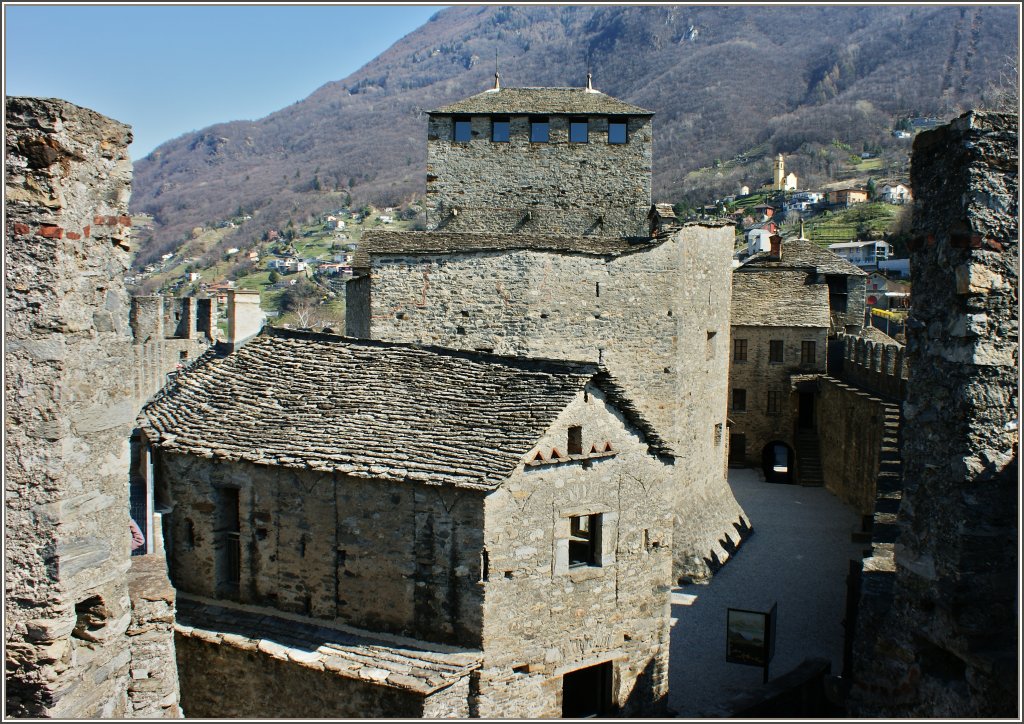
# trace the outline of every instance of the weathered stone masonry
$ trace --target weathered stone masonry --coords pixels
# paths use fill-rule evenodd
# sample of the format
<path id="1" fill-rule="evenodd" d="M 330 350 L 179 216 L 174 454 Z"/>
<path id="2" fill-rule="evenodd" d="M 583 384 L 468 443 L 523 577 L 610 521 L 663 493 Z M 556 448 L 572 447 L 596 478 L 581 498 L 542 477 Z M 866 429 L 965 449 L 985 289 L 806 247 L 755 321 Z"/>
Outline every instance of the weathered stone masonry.
<path id="1" fill-rule="evenodd" d="M 6 111 L 5 374 L 5 626 L 8 715 L 43 717 L 128 717 L 135 709 L 129 693 L 133 654 L 129 578 L 128 492 L 129 438 L 137 409 L 127 297 L 121 277 L 129 265 L 127 205 L 130 193 L 129 127 L 88 110 L 54 99 L 8 98 Z M 168 695 L 146 710 L 148 715 L 174 716 L 177 702 L 173 685 Z"/>
<path id="2" fill-rule="evenodd" d="M 903 429 L 904 491 L 894 552 L 895 573 L 864 570 L 861 610 L 876 614 L 858 624 L 850 713 L 857 716 L 1013 717 L 1018 714 L 1017 622 L 1019 345 L 1018 284 L 1019 280 L 1018 131 L 1016 116 L 972 112 L 915 139 L 911 178 L 914 190 L 913 303 L 908 328 L 909 377 Z"/>

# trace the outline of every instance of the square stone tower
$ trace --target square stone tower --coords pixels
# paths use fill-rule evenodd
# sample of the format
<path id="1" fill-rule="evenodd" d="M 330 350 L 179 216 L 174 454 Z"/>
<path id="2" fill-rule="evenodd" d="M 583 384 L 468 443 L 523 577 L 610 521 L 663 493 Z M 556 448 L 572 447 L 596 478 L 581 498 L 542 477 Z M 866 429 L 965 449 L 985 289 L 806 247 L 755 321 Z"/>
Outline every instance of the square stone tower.
<path id="1" fill-rule="evenodd" d="M 496 87 L 429 113 L 426 189 L 429 229 L 457 232 L 547 233 L 633 237 L 647 236 L 646 221 L 651 205 L 652 136 L 651 131 L 652 112 L 588 88 L 500 88 Z"/>

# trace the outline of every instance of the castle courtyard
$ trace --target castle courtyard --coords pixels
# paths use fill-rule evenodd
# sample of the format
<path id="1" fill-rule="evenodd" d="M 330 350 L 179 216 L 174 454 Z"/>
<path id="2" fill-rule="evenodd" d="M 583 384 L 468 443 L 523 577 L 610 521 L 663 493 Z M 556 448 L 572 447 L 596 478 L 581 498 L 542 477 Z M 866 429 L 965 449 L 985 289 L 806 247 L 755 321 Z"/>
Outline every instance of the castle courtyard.
<path id="1" fill-rule="evenodd" d="M 848 559 L 862 557 L 865 544 L 851 542 L 851 533 L 859 527 L 859 517 L 825 488 L 766 483 L 758 469 L 729 469 L 729 483 L 736 499 L 751 518 L 754 533 L 707 585 L 689 585 L 673 589 L 669 707 L 681 717 L 727 716 L 729 701 L 762 687 L 762 668 L 726 662 L 726 612 L 729 607 L 766 612 L 777 602 L 777 645 L 769 670 L 772 679 L 787 673 L 809 658 L 829 659 L 833 676 L 842 672 L 845 600 Z"/>

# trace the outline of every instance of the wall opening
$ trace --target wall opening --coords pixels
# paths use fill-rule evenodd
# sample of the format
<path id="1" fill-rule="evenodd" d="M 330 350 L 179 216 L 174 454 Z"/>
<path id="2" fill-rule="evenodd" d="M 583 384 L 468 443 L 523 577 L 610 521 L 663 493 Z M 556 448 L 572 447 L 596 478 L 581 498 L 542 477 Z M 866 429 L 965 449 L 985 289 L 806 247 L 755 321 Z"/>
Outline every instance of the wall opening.
<path id="1" fill-rule="evenodd" d="M 608 716 L 614 713 L 615 708 L 612 692 L 612 661 L 566 673 L 563 677 L 562 718 L 590 718 Z"/>
<path id="2" fill-rule="evenodd" d="M 237 598 L 239 593 L 240 577 L 240 535 L 239 490 L 235 488 L 221 488 L 216 491 L 216 511 L 214 537 L 216 596 L 224 598 Z"/>
<path id="3" fill-rule="evenodd" d="M 104 627 L 109 617 L 109 612 L 100 596 L 91 596 L 75 604 L 76 623 L 71 635 L 76 638 L 91 641 L 97 640 L 94 633 Z"/>
<path id="4" fill-rule="evenodd" d="M 590 515 L 574 516 L 570 518 L 570 535 L 568 543 L 568 559 L 570 567 L 585 566 L 600 566 L 599 554 L 601 547 L 601 514 L 592 514 Z"/>
<path id="5" fill-rule="evenodd" d="M 793 483 L 794 453 L 792 448 L 784 442 L 776 440 L 765 445 L 762 451 L 762 466 L 766 481 L 774 483 Z"/>
<path id="6" fill-rule="evenodd" d="M 743 433 L 732 433 L 729 437 L 729 464 L 733 466 L 741 466 L 745 464 L 746 460 L 746 435 Z"/>
<path id="7" fill-rule="evenodd" d="M 577 425 L 568 427 L 567 453 L 570 455 L 583 455 L 582 430 L 582 426 Z"/>

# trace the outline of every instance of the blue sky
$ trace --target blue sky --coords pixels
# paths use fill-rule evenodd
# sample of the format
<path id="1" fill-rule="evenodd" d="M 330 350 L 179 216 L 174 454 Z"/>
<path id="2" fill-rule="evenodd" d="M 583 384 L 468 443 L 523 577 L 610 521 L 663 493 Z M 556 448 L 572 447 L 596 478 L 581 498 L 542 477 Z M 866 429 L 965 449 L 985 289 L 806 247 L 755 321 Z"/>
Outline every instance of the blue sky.
<path id="1" fill-rule="evenodd" d="M 82 3 L 66 5 L 4 4 L 5 94 L 62 98 L 133 126 L 132 158 L 142 158 L 164 141 L 218 122 L 258 119 L 302 99 L 327 82 L 346 77 L 425 22 L 443 6 L 383 5 L 98 5 Z"/>

